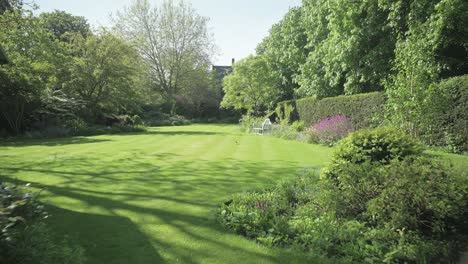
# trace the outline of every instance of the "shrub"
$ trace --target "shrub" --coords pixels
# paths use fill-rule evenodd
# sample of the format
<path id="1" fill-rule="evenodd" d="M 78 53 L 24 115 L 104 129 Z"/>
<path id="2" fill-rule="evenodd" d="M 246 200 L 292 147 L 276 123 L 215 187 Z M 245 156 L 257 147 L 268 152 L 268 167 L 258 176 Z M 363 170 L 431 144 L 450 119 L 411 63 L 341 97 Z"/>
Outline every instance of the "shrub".
<path id="1" fill-rule="evenodd" d="M 372 130 L 361 130 L 351 134 L 345 139 L 341 143 L 334 155 L 333 159 L 335 163 L 349 162 L 358 164 L 366 161 L 386 163 L 394 159 L 401 159 L 411 155 L 421 155 L 423 151 L 421 144 L 402 132 L 392 128 L 380 128 Z"/>
<path id="2" fill-rule="evenodd" d="M 288 104 L 295 105 L 299 119 L 304 122 L 307 127 L 317 123 L 326 118 L 338 115 L 344 115 L 348 117 L 352 123 L 353 130 L 357 130 L 370 127 L 374 125 L 374 116 L 382 111 L 385 103 L 385 97 L 384 93 L 378 92 L 372 92 L 374 93 L 361 94 L 346 96 L 341 96 L 325 98 L 320 100 L 313 98 L 305 98 L 294 101 L 284 102 L 280 104 Z M 294 112 L 290 115 L 294 116 Z"/>
<path id="3" fill-rule="evenodd" d="M 276 118 L 278 119 L 275 121 L 281 125 L 286 126 L 290 124 L 291 119 L 292 115 L 295 110 L 294 106 L 292 104 L 288 104 L 286 103 L 284 104 L 279 104 L 275 110 Z"/>
<path id="4" fill-rule="evenodd" d="M 305 129 L 305 125 L 303 121 L 294 121 L 291 126 L 291 130 L 295 131 L 296 132 L 303 132 Z"/>
<path id="5" fill-rule="evenodd" d="M 256 124 L 261 124 L 264 122 L 265 118 L 263 117 L 256 117 L 249 115 L 245 115 L 239 120 L 239 124 L 240 122 L 242 132 L 246 132 L 248 133 L 252 132 L 253 126 Z"/>
<path id="6" fill-rule="evenodd" d="M 301 129 L 300 128 L 292 126 L 276 124 L 273 124 L 271 128 L 271 135 L 272 135 L 279 138 L 289 140 L 295 140 L 305 142 L 306 140 L 305 134 L 302 132 L 298 132 L 297 129 Z"/>
<path id="7" fill-rule="evenodd" d="M 275 188 L 262 192 L 249 193 L 236 196 L 222 205 L 218 214 L 222 224 L 246 236 L 270 245 L 293 246 L 331 258 L 336 262 L 349 263 L 369 262 L 374 263 L 430 263 L 455 262 L 459 251 L 463 247 L 468 235 L 466 227 L 468 223 L 468 180 L 465 175 L 451 169 L 431 157 L 424 154 L 419 144 L 404 134 L 390 129 L 380 129 L 372 131 L 366 130 L 355 133 L 342 141 L 331 164 L 321 171 L 320 176 L 313 172 L 306 173 L 291 181 L 282 182 Z"/>
<path id="8" fill-rule="evenodd" d="M 135 115 L 131 118 L 133 119 L 133 124 L 136 126 L 143 126 L 144 124 L 144 123 L 140 116 L 139 115 Z"/>
<path id="9" fill-rule="evenodd" d="M 433 85 L 428 89 L 421 119 L 421 129 L 423 137 L 428 144 L 439 146 L 446 146 L 449 151 L 457 153 L 468 151 L 468 74 L 463 76 L 455 77 L 444 80 L 437 84 Z"/>
<path id="10" fill-rule="evenodd" d="M 172 116 L 167 114 L 163 114 L 161 113 L 157 115 L 154 115 L 144 120 L 144 123 L 148 125 L 149 126 L 179 126 L 190 125 L 191 121 L 188 120 L 181 116 L 176 115 Z"/>
<path id="11" fill-rule="evenodd" d="M 134 124 L 134 120 L 128 115 L 121 115 L 123 116 L 119 116 L 117 117 L 121 120 L 119 124 L 120 125 L 129 126 L 133 126 Z"/>
<path id="12" fill-rule="evenodd" d="M 36 201 L 36 194 L 22 192 L 28 187 L 21 187 L 7 186 L 0 184 L 0 263 L 46 264 L 59 263 L 84 263 L 85 260 L 82 247 L 70 245 L 66 240 L 58 242 L 53 236 L 51 229 L 42 222 L 47 216 L 43 206 Z"/>
<path id="13" fill-rule="evenodd" d="M 70 128 L 65 127 L 51 126 L 52 127 L 47 127 L 43 130 L 31 131 L 26 132 L 25 135 L 28 138 L 53 138 L 70 136 L 72 132 Z"/>
<path id="14" fill-rule="evenodd" d="M 65 127 L 70 129 L 71 131 L 71 133 L 75 134 L 79 132 L 88 128 L 88 125 L 84 120 L 80 119 L 70 119 L 72 120 L 67 120 L 65 123 Z"/>
<path id="15" fill-rule="evenodd" d="M 338 115 L 332 117 L 321 120 L 320 122 L 312 126 L 307 130 L 308 140 L 311 143 L 315 143 L 327 145 L 331 146 L 335 144 L 339 140 L 347 136 L 352 130 L 352 125 L 349 119 L 342 115 Z"/>

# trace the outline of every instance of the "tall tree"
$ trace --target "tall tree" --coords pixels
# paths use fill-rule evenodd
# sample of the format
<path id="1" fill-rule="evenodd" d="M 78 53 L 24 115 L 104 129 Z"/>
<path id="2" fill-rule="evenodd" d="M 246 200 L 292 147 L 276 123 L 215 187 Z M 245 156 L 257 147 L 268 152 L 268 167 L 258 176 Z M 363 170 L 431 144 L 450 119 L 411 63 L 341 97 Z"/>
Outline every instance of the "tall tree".
<path id="1" fill-rule="evenodd" d="M 54 12 L 40 14 L 40 18 L 44 20 L 45 26 L 48 30 L 54 34 L 56 38 L 62 41 L 70 42 L 72 38 L 75 34 L 79 34 L 83 37 L 86 38 L 91 32 L 90 26 L 85 18 L 81 16 L 75 16 L 64 11 L 55 10 Z"/>
<path id="2" fill-rule="evenodd" d="M 298 93 L 303 96 L 314 96 L 321 97 L 334 96 L 342 94 L 352 94 L 383 90 L 382 81 L 388 74 L 391 68 L 391 61 L 394 57 L 394 52 L 396 37 L 390 26 L 386 23 L 389 11 L 380 7 L 380 0 L 349 1 L 343 0 L 316 1 L 306 0 L 305 10 L 310 13 L 306 16 L 306 30 L 310 40 L 308 46 L 311 51 L 306 63 L 302 66 L 302 74 L 299 79 L 301 86 Z"/>
<path id="3" fill-rule="evenodd" d="M 388 97 L 387 106 L 393 123 L 414 135 L 418 135 L 424 132 L 427 128 L 419 124 L 425 102 L 427 98 L 427 92 L 430 86 L 441 79 L 459 75 L 468 74 L 468 31 L 466 25 L 468 21 L 468 3 L 463 0 L 413 0 L 404 10 L 394 9 L 391 21 L 405 20 L 404 28 L 406 31 L 399 34 L 395 50 L 396 56 L 394 66 L 394 73 L 386 84 L 386 89 Z M 402 0 L 397 3 L 389 1 L 388 6 L 393 9 L 393 5 L 401 4 Z"/>
<path id="4" fill-rule="evenodd" d="M 183 89 L 183 85 L 190 82 L 185 79 L 191 78 L 193 72 L 206 72 L 199 69 L 208 67 L 213 47 L 211 36 L 208 30 L 207 23 L 208 19 L 197 14 L 191 5 L 182 1 L 174 1 L 166 0 L 158 7 L 152 7 L 147 0 L 135 0 L 132 5 L 117 14 L 115 21 L 116 27 L 128 40 L 132 41 L 139 52 L 147 63 L 151 79 L 155 89 L 163 93 L 168 101 L 172 104 L 171 114 L 175 114 L 176 108 L 176 95 Z"/>
<path id="5" fill-rule="evenodd" d="M 17 133 L 25 128 L 27 121 L 33 121 L 33 114 L 41 105 L 44 98 L 49 92 L 57 87 L 59 81 L 58 70 L 68 59 L 67 52 L 64 46 L 60 43 L 52 38 L 51 33 L 47 31 L 42 20 L 34 16 L 31 11 L 17 10 L 12 10 L 0 16 L 0 25 L 4 25 L 0 31 L 0 44 L 6 51 L 11 62 L 10 64 L 0 66 L 0 123 L 7 123 L 6 127 L 12 132 Z"/>
<path id="6" fill-rule="evenodd" d="M 133 110 L 141 100 L 144 86 L 141 81 L 140 57 L 136 51 L 122 40 L 108 32 L 105 31 L 95 36 L 93 34 L 86 39 L 82 38 L 77 38 L 74 43 L 75 53 L 81 55 L 73 58 L 73 62 L 70 68 L 71 75 L 69 80 L 65 85 L 65 89 L 67 93 L 87 103 L 87 118 L 97 118 L 99 114 L 106 113 L 115 113 L 124 110 Z"/>
<path id="7" fill-rule="evenodd" d="M 267 61 L 264 56 L 252 56 L 252 55 L 235 64 L 233 73 L 224 79 L 224 87 L 225 95 L 221 104 L 221 106 L 226 108 L 231 107 L 239 110 L 244 109 L 255 116 L 261 115 L 264 110 L 269 110 L 273 109 L 280 95 L 273 82 L 274 78 L 271 77 L 271 73 L 267 65 Z"/>
<path id="8" fill-rule="evenodd" d="M 306 47 L 307 43 L 307 36 L 303 24 L 303 7 L 291 8 L 280 22 L 272 26 L 269 36 L 264 39 L 257 47 L 257 54 L 264 56 L 267 61 L 274 80 L 277 84 L 277 88 L 281 96 L 280 100 L 288 100 L 293 99 L 294 92 L 298 87 L 296 79 L 300 73 L 300 66 L 305 63 L 309 51 Z"/>

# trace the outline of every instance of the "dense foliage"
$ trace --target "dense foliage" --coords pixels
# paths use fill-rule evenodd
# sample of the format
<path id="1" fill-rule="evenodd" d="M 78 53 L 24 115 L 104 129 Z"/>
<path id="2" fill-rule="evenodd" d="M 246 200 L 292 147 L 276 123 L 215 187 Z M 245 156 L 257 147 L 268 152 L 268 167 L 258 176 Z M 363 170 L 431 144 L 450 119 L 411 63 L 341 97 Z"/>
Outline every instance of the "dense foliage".
<path id="1" fill-rule="evenodd" d="M 298 86 L 296 79 L 300 73 L 300 66 L 305 63 L 309 49 L 306 48 L 307 38 L 303 25 L 303 9 L 298 7 L 289 9 L 289 11 L 280 22 L 272 26 L 270 33 L 257 47 L 257 53 L 264 58 L 268 66 L 268 70 L 271 74 L 267 77 L 272 81 L 272 87 L 279 95 L 278 100 L 287 100 L 291 98 Z"/>
<path id="2" fill-rule="evenodd" d="M 138 110 L 138 105 L 144 103 L 145 99 L 142 95 L 145 91 L 142 79 L 137 70 L 135 62 L 139 60 L 138 54 L 128 45 L 114 35 L 104 31 L 92 34 L 83 19 L 59 12 L 34 16 L 31 12 L 22 10 L 9 10 L 0 16 L 0 22 L 3 26 L 0 35 L 0 41 L 10 60 L 9 64 L 0 66 L 0 95 L 2 115 L 0 121 L 3 133 L 18 134 L 25 131 L 42 130 L 57 127 L 67 127 L 66 122 L 81 119 L 90 124 L 96 123 L 107 114 L 131 113 Z"/>
<path id="3" fill-rule="evenodd" d="M 461 0 L 370 0 L 358 1 L 336 0 L 304 0 L 300 7 L 292 8 L 279 23 L 273 25 L 268 36 L 258 45 L 256 57 L 247 59 L 252 62 L 256 58 L 265 62 L 268 72 L 255 80 L 255 87 L 268 87 L 267 92 L 261 93 L 255 99 L 261 102 L 277 103 L 281 100 L 291 100 L 307 97 L 318 99 L 378 91 L 385 91 L 387 98 L 385 112 L 381 117 L 386 120 L 387 125 L 395 126 L 415 136 L 421 136 L 427 143 L 448 145 L 455 151 L 462 152 L 462 147 L 458 146 L 454 149 L 453 145 L 460 145 L 461 138 L 446 130 L 445 126 L 456 126 L 448 123 L 443 124 L 439 122 L 440 128 L 421 121 L 425 118 L 431 87 L 443 79 L 468 74 L 468 36 L 467 32 L 468 2 Z M 307 116 L 302 120 L 309 125 L 333 115 L 344 114 L 357 121 L 347 113 L 335 111 L 324 116 L 311 113 L 319 119 L 312 120 Z M 228 96 L 235 96 L 238 102 L 250 101 L 250 95 L 241 93 L 241 88 L 230 89 Z M 427 135 L 427 130 L 435 131 L 446 135 L 444 141 Z M 250 72 L 237 72 L 238 78 L 247 80 L 241 87 L 245 87 L 254 81 L 245 78 Z M 305 109 L 298 104 L 298 111 Z M 444 114 L 431 112 L 437 116 Z M 367 120 L 373 117 L 365 116 Z"/>
<path id="4" fill-rule="evenodd" d="M 98 35 L 92 35 L 85 39 L 80 37 L 75 37 L 73 48 L 73 52 L 80 55 L 74 57 L 70 64 L 70 69 L 69 79 L 63 84 L 64 90 L 71 96 L 85 102 L 85 107 L 82 114 L 89 119 L 95 120 L 104 113 L 111 113 L 120 112 L 133 113 L 138 110 L 139 106 L 144 100 L 144 95 L 148 92 L 144 87 L 141 64 L 143 64 L 137 52 L 128 45 L 122 40 L 108 32 L 103 31 Z"/>
<path id="5" fill-rule="evenodd" d="M 226 202 L 220 208 L 219 217 L 222 224 L 228 228 L 248 237 L 270 245 L 294 246 L 315 254 L 324 255 L 339 263 L 383 262 L 388 263 L 450 263 L 456 260 L 466 238 L 468 184 L 465 175 L 451 169 L 430 157 L 423 154 L 420 145 L 409 137 L 400 132 L 393 130 L 380 129 L 380 130 L 358 132 L 345 139 L 336 152 L 332 163 L 322 170 L 320 177 L 313 171 L 302 175 L 292 182 L 282 182 L 276 187 L 266 191 L 241 194 Z"/>
<path id="6" fill-rule="evenodd" d="M 397 39 L 395 53 L 395 62 L 393 66 L 393 72 L 385 86 L 389 98 L 388 103 L 388 113 L 393 125 L 405 130 L 416 136 L 421 135 L 426 127 L 419 122 L 423 114 L 423 107 L 429 87 L 444 78 L 468 74 L 468 52 L 467 39 L 468 33 L 467 28 L 461 25 L 468 23 L 468 2 L 461 0 L 452 0 L 426 1 L 415 1 L 403 8 L 392 10 L 391 22 L 400 23 L 403 17 L 405 33 L 400 32 Z M 395 8 L 399 3 L 389 4 L 388 7 Z"/>
<path id="7" fill-rule="evenodd" d="M 381 80 L 389 73 L 395 42 L 395 37 L 387 23 L 389 9 L 381 8 L 380 1 L 375 0 L 359 1 L 334 0 L 330 1 L 306 1 L 304 3 L 304 17 L 305 31 L 309 40 L 307 47 L 312 51 L 309 55 L 306 62 L 301 67 L 301 74 L 298 80 L 300 87 L 297 91 L 298 96 L 316 96 L 320 98 L 345 94 L 355 94 L 382 90 Z"/>
<path id="8" fill-rule="evenodd" d="M 36 194 L 26 192 L 27 186 L 21 187 L 9 186 L 0 184 L 0 263 L 36 264 L 71 263 L 84 263 L 83 249 L 79 247 L 70 245 L 67 240 L 57 241 L 49 227 L 43 222 L 48 216 L 44 209 L 44 206 L 36 201 Z"/>
<path id="9" fill-rule="evenodd" d="M 224 89 L 225 95 L 221 104 L 222 107 L 232 107 L 236 109 L 244 109 L 248 111 L 248 113 L 257 116 L 264 114 L 266 110 L 271 110 L 276 107 L 275 103 L 279 97 L 278 91 L 274 88 L 274 83 L 270 81 L 270 75 L 272 74 L 269 70 L 267 62 L 264 56 L 250 56 L 234 65 L 233 73 L 228 76 L 224 80 Z"/>
<path id="10" fill-rule="evenodd" d="M 427 92 L 427 96 L 423 106 L 422 116 L 420 120 L 421 126 L 425 128 L 421 133 L 426 142 L 432 145 L 441 146 L 447 146 L 451 152 L 459 153 L 468 151 L 468 74 L 463 76 L 455 77 L 444 80 L 439 83 L 431 85 Z"/>
<path id="11" fill-rule="evenodd" d="M 175 112 L 188 118 L 222 118 L 224 113 L 233 113 L 219 110 L 223 94 L 222 86 L 217 85 L 209 67 L 213 45 L 206 25 L 207 19 L 197 14 L 190 4 L 181 1 L 176 4 L 171 1 L 166 1 L 151 11 L 147 1 L 138 1 L 132 6 L 120 13 L 112 30 L 101 28 L 93 31 L 85 18 L 60 11 L 36 15 L 30 10 L 21 7 L 21 2 L 3 6 L 0 11 L 0 45 L 8 55 L 9 63 L 0 67 L 0 135 L 37 134 L 67 134 L 68 122 L 75 123 L 85 122 L 90 128 L 99 125 L 113 126 L 115 122 L 109 122 L 109 116 L 136 115 L 144 116 L 145 108 L 154 109 L 160 105 L 170 105 L 160 109 L 160 115 L 169 114 L 179 120 Z M 136 22 L 152 24 L 146 32 Z M 151 19 L 144 14 L 152 14 Z M 93 131 L 106 131 L 100 128 Z M 113 132 L 119 129 L 106 129 Z"/>

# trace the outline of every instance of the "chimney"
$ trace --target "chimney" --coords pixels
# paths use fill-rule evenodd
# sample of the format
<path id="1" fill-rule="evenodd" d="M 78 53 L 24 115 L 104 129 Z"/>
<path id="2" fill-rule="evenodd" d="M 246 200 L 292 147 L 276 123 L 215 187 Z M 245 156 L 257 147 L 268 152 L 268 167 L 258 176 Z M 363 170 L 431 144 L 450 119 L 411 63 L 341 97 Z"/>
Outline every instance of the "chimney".
<path id="1" fill-rule="evenodd" d="M 232 58 L 232 67 L 235 63 L 235 58 Z"/>

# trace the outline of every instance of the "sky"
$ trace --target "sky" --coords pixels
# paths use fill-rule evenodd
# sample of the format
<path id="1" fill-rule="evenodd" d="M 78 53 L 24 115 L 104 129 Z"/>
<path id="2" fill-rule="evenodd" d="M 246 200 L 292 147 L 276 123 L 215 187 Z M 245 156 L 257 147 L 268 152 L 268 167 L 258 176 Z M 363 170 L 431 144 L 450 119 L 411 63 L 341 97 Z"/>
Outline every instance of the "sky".
<path id="1" fill-rule="evenodd" d="M 238 60 L 255 53 L 255 48 L 268 33 L 272 25 L 280 21 L 290 7 L 299 6 L 302 0 L 185 0 L 191 3 L 200 15 L 210 18 L 209 27 L 214 36 L 215 42 L 218 48 L 218 52 L 214 59 L 214 64 L 219 65 L 230 65 L 232 57 Z M 56 9 L 65 11 L 74 15 L 84 16 L 90 23 L 95 28 L 102 26 L 110 26 L 111 22 L 110 18 L 110 14 L 114 13 L 122 8 L 131 4 L 132 0 L 37 0 L 35 1 L 39 6 L 39 12 L 49 12 Z M 153 4 L 159 4 L 163 0 L 149 0 Z"/>

